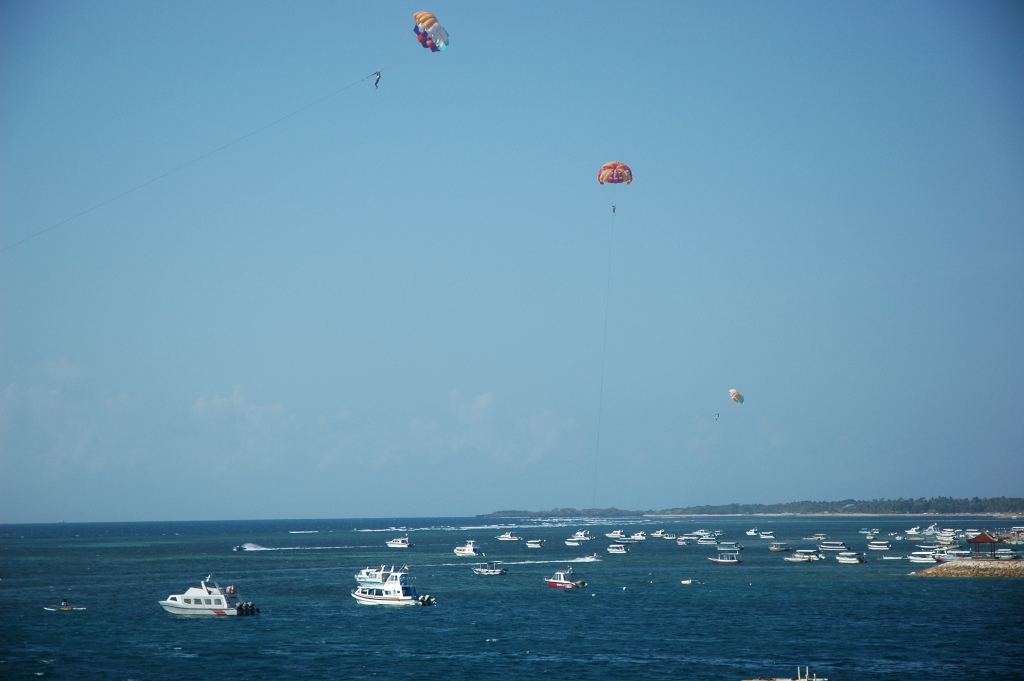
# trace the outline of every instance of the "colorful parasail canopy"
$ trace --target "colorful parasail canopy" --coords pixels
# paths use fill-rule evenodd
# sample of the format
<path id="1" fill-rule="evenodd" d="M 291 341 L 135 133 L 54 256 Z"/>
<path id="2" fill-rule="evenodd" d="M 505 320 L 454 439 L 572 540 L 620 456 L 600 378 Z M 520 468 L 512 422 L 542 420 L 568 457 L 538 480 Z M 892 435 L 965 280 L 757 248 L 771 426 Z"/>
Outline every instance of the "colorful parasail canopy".
<path id="1" fill-rule="evenodd" d="M 441 52 L 445 50 L 449 42 L 449 37 L 446 31 L 440 24 L 435 16 L 431 12 L 423 11 L 414 13 L 414 19 L 416 23 L 414 30 L 418 40 L 424 48 L 428 48 L 434 52 Z"/>
<path id="2" fill-rule="evenodd" d="M 737 404 L 741 404 L 745 401 L 743 395 L 739 393 L 736 389 L 730 389 L 729 394 L 730 398 Z"/>
<path id="3" fill-rule="evenodd" d="M 612 161 L 603 165 L 598 172 L 598 181 L 602 184 L 609 183 L 616 184 L 625 182 L 627 184 L 631 183 L 633 178 L 631 169 L 624 163 L 617 161 Z"/>

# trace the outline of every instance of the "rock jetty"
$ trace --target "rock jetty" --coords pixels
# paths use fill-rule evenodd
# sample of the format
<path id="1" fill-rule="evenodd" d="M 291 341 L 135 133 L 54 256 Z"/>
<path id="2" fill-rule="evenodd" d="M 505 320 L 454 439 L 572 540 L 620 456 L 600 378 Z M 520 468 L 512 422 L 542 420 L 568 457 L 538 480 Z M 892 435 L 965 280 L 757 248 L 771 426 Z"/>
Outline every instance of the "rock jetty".
<path id="1" fill-rule="evenodd" d="M 916 576 L 951 577 L 1024 577 L 1024 560 L 975 560 L 971 559 L 952 561 L 938 564 L 916 572 Z"/>

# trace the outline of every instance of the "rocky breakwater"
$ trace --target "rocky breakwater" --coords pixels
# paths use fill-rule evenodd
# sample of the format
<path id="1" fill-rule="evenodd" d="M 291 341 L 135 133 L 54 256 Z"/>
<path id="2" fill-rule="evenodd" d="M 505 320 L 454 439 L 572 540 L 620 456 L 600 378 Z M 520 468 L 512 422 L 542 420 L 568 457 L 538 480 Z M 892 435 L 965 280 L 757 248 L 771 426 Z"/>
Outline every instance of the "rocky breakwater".
<path id="1" fill-rule="evenodd" d="M 952 561 L 938 564 L 914 573 L 919 576 L 952 577 L 1024 577 L 1024 560 L 977 560 L 972 559 Z"/>

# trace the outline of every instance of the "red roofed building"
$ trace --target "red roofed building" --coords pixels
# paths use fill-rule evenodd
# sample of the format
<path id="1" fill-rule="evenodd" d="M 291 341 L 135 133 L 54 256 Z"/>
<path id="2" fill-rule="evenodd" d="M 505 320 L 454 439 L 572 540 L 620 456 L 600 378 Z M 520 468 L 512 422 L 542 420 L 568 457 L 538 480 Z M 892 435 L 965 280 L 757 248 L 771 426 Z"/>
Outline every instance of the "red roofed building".
<path id="1" fill-rule="evenodd" d="M 987 559 L 994 558 L 995 546 L 1000 543 L 1000 540 L 994 537 L 986 531 L 983 531 L 977 535 L 968 539 L 968 543 L 972 551 L 972 559 Z"/>

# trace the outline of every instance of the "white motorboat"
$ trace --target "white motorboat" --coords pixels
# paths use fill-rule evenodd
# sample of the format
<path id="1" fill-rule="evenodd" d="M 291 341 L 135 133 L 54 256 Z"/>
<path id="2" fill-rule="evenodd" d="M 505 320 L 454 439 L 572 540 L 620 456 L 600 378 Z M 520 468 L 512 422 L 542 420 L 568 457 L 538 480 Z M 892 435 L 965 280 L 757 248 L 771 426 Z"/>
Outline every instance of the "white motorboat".
<path id="1" fill-rule="evenodd" d="M 816 546 L 821 551 L 849 551 L 849 549 L 843 541 L 823 541 Z"/>
<path id="2" fill-rule="evenodd" d="M 830 539 L 827 535 L 823 533 L 815 533 L 809 537 L 805 537 L 804 540 L 815 541 L 824 541 Z"/>
<path id="3" fill-rule="evenodd" d="M 851 564 L 862 563 L 866 562 L 866 558 L 863 553 L 847 551 L 845 552 L 839 552 L 835 557 L 838 563 Z"/>
<path id="4" fill-rule="evenodd" d="M 231 585 L 222 589 L 209 575 L 206 580 L 202 580 L 199 587 L 190 587 L 184 594 L 172 595 L 158 603 L 169 613 L 184 615 L 225 616 L 250 615 L 259 614 L 259 609 L 251 602 L 242 602 L 235 592 L 235 587 Z"/>
<path id="5" fill-rule="evenodd" d="M 543 578 L 550 588 L 569 589 L 583 588 L 587 586 L 587 582 L 581 579 L 576 579 L 571 566 L 569 566 L 563 571 L 556 571 L 553 576 Z"/>
<path id="6" fill-rule="evenodd" d="M 501 561 L 492 561 L 487 563 L 478 565 L 472 569 L 475 574 L 491 576 L 504 575 L 508 573 L 507 569 L 501 567 Z"/>
<path id="7" fill-rule="evenodd" d="M 471 539 L 467 541 L 464 545 L 457 546 L 454 550 L 455 555 L 462 557 L 484 556 L 485 555 L 476 545 L 475 541 Z"/>
<path id="8" fill-rule="evenodd" d="M 891 550 L 891 545 L 889 541 L 881 540 L 877 540 L 875 541 L 870 541 L 867 546 L 867 550 L 886 551 Z"/>
<path id="9" fill-rule="evenodd" d="M 784 542 L 774 541 L 769 546 L 769 551 L 774 552 L 787 552 L 792 550 L 790 545 Z"/>
<path id="10" fill-rule="evenodd" d="M 408 583 L 407 573 L 403 570 L 390 573 L 384 583 L 371 585 L 360 585 L 350 593 L 359 604 L 372 605 L 416 605 L 427 606 L 435 604 L 435 599 L 428 595 L 419 595 L 415 586 Z"/>
<path id="11" fill-rule="evenodd" d="M 905 531 L 905 534 L 910 535 L 921 535 L 920 526 L 915 526 Z"/>
<path id="12" fill-rule="evenodd" d="M 677 545 L 682 546 L 688 546 L 691 540 L 685 537 L 679 537 L 675 540 Z"/>
<path id="13" fill-rule="evenodd" d="M 746 531 L 747 536 L 758 536 L 759 532 L 758 528 L 754 527 Z"/>
<path id="14" fill-rule="evenodd" d="M 522 539 L 513 531 L 508 531 L 496 537 L 497 541 L 519 541 Z"/>
<path id="15" fill-rule="evenodd" d="M 566 539 L 564 543 L 566 546 L 577 547 L 581 546 L 581 541 L 571 537 Z"/>
<path id="16" fill-rule="evenodd" d="M 724 541 L 718 543 L 718 549 L 721 551 L 738 551 L 742 550 L 745 546 L 740 545 L 736 542 L 732 541 Z"/>
<path id="17" fill-rule="evenodd" d="M 408 548 L 414 545 L 410 541 L 409 537 L 410 536 L 406 535 L 402 537 L 393 538 L 385 542 L 387 546 L 393 548 Z"/>
<path id="18" fill-rule="evenodd" d="M 913 552 L 906 558 L 915 563 L 937 563 L 938 561 L 933 551 L 923 551 Z"/>
<path id="19" fill-rule="evenodd" d="M 708 557 L 708 560 L 714 563 L 721 564 L 738 564 L 742 562 L 737 551 L 720 551 L 717 557 Z"/>
<path id="20" fill-rule="evenodd" d="M 784 556 L 783 559 L 788 562 L 810 562 L 823 560 L 824 556 L 817 551 L 812 549 L 798 549 L 791 555 Z"/>
<path id="21" fill-rule="evenodd" d="M 588 530 L 580 529 L 575 532 L 570 538 L 579 542 L 586 541 L 593 539 Z"/>
<path id="22" fill-rule="evenodd" d="M 647 534 L 643 531 L 637 531 L 630 535 L 629 539 L 634 542 L 639 542 L 647 540 Z"/>
<path id="23" fill-rule="evenodd" d="M 652 532 L 651 536 L 656 538 L 660 538 L 664 536 L 665 532 L 665 530 L 664 529 L 660 529 L 653 532 Z"/>
<path id="24" fill-rule="evenodd" d="M 610 554 L 626 554 L 629 552 L 627 547 L 623 544 L 615 543 L 607 546 L 607 552 Z"/>
<path id="25" fill-rule="evenodd" d="M 526 541 L 526 547 L 530 549 L 538 549 L 543 548 L 544 543 L 544 539 L 532 539 Z"/>
<path id="26" fill-rule="evenodd" d="M 697 541 L 697 545 L 708 545 L 717 546 L 718 542 L 717 538 L 713 536 L 701 536 Z"/>
<path id="27" fill-rule="evenodd" d="M 617 529 L 612 531 L 604 534 L 607 538 L 615 540 L 621 539 L 626 537 L 624 530 L 620 529 Z"/>
<path id="28" fill-rule="evenodd" d="M 767 539 L 774 540 L 775 538 L 773 531 L 763 531 L 758 533 L 759 539 Z"/>
<path id="29" fill-rule="evenodd" d="M 667 540 L 675 540 L 677 539 L 677 535 L 673 533 L 669 533 L 667 532 L 663 534 L 662 534 L 661 538 Z"/>

